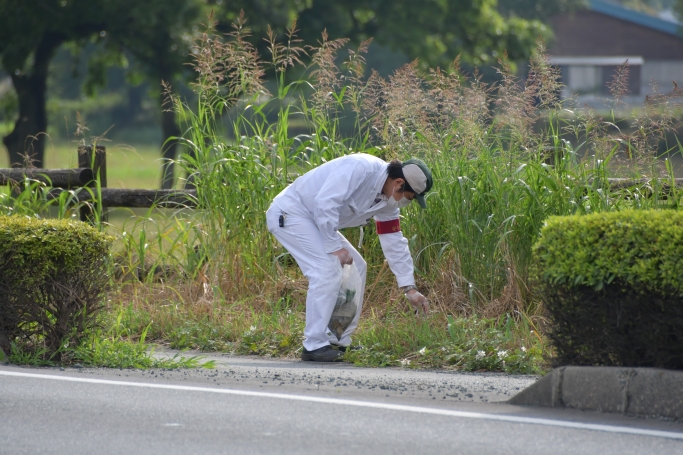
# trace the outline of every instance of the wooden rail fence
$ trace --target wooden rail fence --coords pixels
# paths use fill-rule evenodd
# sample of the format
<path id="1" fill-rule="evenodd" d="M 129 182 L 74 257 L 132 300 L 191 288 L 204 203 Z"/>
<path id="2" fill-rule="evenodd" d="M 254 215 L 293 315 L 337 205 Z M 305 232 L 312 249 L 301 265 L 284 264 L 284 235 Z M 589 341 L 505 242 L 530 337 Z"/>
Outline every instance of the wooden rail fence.
<path id="1" fill-rule="evenodd" d="M 90 188 L 93 194 L 88 191 L 80 191 L 77 197 L 79 202 L 88 202 L 101 205 L 102 208 L 113 207 L 146 208 L 154 207 L 163 208 L 191 208 L 196 207 L 196 190 L 155 190 L 107 188 L 106 155 L 106 148 L 102 146 L 79 146 L 78 151 L 78 168 L 70 169 L 12 168 L 0 169 L 0 185 L 20 185 L 26 178 L 44 183 L 51 188 L 48 194 L 48 198 L 57 199 L 63 191 L 81 188 Z M 92 207 L 82 207 L 81 212 L 81 219 L 85 221 L 92 219 Z M 97 178 L 99 181 L 101 200 L 97 200 L 98 194 L 95 190 Z"/>

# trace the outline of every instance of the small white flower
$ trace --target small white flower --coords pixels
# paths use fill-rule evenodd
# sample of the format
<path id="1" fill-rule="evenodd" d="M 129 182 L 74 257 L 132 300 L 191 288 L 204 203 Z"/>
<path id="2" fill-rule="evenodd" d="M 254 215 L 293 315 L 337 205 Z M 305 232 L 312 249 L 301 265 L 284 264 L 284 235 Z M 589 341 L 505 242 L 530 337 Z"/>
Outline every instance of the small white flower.
<path id="1" fill-rule="evenodd" d="M 475 357 L 476 360 L 480 360 L 484 358 L 486 355 L 486 353 L 485 352 L 480 350 L 481 351 L 477 351 L 477 353 Z"/>
<path id="2" fill-rule="evenodd" d="M 444 346 L 443 348 L 442 346 L 441 351 L 446 352 L 446 348 Z"/>
<path id="3" fill-rule="evenodd" d="M 507 351 L 505 350 L 501 350 L 503 351 L 498 351 L 497 354 L 498 358 L 502 360 L 503 359 L 507 356 Z"/>
<path id="4" fill-rule="evenodd" d="M 410 365 L 411 361 L 408 359 L 402 359 L 404 360 L 400 360 L 400 362 L 402 366 L 406 366 Z"/>
<path id="5" fill-rule="evenodd" d="M 423 348 L 419 350 L 419 352 L 421 355 L 425 355 L 426 353 L 426 347 L 423 347 Z"/>
<path id="6" fill-rule="evenodd" d="M 256 330 L 256 327 L 254 326 L 250 326 L 250 329 L 248 329 L 252 332 Z"/>
<path id="7" fill-rule="evenodd" d="M 526 352 L 527 350 L 525 346 L 522 346 L 521 349 L 523 352 Z"/>

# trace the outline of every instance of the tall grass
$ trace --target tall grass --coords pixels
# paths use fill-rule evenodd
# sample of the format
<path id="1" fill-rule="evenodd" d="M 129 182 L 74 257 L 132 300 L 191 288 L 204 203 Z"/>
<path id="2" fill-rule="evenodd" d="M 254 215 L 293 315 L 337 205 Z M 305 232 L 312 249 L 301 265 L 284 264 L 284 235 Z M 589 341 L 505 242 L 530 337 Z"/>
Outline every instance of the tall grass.
<path id="1" fill-rule="evenodd" d="M 501 84 L 490 87 L 460 71 L 457 60 L 450 69 L 419 72 L 417 62 L 405 66 L 386 80 L 374 72 L 366 80 L 363 57 L 367 43 L 351 52 L 341 68 L 336 65 L 346 40 L 329 41 L 324 33 L 317 47 L 299 48 L 293 28 L 282 44 L 269 34 L 272 62 L 263 62 L 247 40 L 248 32 L 241 18 L 226 41 L 208 31 L 195 43 L 196 104 L 191 106 L 176 97 L 173 104 L 187 128 L 185 141 L 191 152 L 179 162 L 197 188 L 201 208 L 198 213 L 202 229 L 199 247 L 210 260 L 206 278 L 229 302 L 279 291 L 285 276 L 296 277 L 266 229 L 264 213 L 273 197 L 296 177 L 323 162 L 348 153 L 365 152 L 387 159 L 420 156 L 432 167 L 436 184 L 424 212 L 414 206 L 404 211 L 403 228 L 411 243 L 421 281 L 440 310 L 496 316 L 512 311 L 527 311 L 533 304 L 533 290 L 528 287 L 527 274 L 532 245 L 545 219 L 552 215 L 617 210 L 623 207 L 678 208 L 677 194 L 664 199 L 649 187 L 663 184 L 657 180 L 625 190 L 611 190 L 607 177 L 673 177 L 658 158 L 661 139 L 677 126 L 676 96 L 660 96 L 632 115 L 633 133 L 627 134 L 616 129 L 614 109 L 604 119 L 591 109 L 577 109 L 557 98 L 561 88 L 557 69 L 549 64 L 542 45 L 530 63 L 528 80 L 519 82 L 505 62 L 500 62 Z M 362 249 L 375 274 L 383 260 L 376 239 L 366 235 Z M 614 99 L 618 102 L 629 71 L 625 64 L 612 83 Z M 303 79 L 289 82 L 288 72 L 300 65 L 304 53 L 311 58 Z M 305 120 L 310 133 L 291 137 L 288 126 L 293 118 Z M 269 94 L 261 78 L 269 71 L 276 76 L 277 90 Z M 392 278 L 369 276 L 374 286 L 389 286 Z M 231 123 L 222 120 L 229 109 Z M 676 143 L 668 151 L 679 151 Z"/>

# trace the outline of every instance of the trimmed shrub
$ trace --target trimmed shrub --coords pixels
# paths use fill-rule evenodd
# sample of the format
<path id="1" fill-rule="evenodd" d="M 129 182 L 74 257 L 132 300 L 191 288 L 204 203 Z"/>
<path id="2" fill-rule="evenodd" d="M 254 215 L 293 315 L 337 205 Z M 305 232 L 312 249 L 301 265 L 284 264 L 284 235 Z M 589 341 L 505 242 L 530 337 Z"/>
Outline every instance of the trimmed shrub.
<path id="1" fill-rule="evenodd" d="M 109 281 L 107 265 L 112 238 L 81 222 L 64 220 L 43 220 L 26 217 L 0 217 L 0 346 L 7 350 L 12 341 L 20 341 L 23 346 L 28 346 L 51 355 L 67 342 L 78 342 L 86 330 L 94 325 L 97 312 L 102 308 L 105 290 Z"/>
<path id="2" fill-rule="evenodd" d="M 551 318 L 549 336 L 556 350 L 556 364 L 632 366 L 644 366 L 683 369 L 683 214 L 675 211 L 636 211 L 630 210 L 581 216 L 554 217 L 549 218 L 533 251 L 532 278 Z"/>

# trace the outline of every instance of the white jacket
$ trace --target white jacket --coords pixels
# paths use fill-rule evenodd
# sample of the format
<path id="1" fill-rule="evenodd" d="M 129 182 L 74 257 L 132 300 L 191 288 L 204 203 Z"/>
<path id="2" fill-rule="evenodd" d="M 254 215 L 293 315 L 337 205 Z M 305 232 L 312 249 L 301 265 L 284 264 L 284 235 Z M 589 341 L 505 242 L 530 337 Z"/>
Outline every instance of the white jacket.
<path id="1" fill-rule="evenodd" d="M 352 154 L 328 162 L 302 175 L 276 196 L 273 202 L 286 214 L 308 217 L 316 223 L 323 238 L 325 253 L 331 253 L 342 248 L 340 235 L 337 231 L 342 228 L 366 225 L 372 217 L 379 222 L 397 220 L 400 214 L 399 209 L 387 207 L 387 198 L 380 193 L 387 178 L 387 163 L 379 158 L 366 154 Z M 399 231 L 379 235 L 381 247 L 392 271 L 395 275 L 399 286 L 414 285 L 413 262 L 406 237 Z"/>

